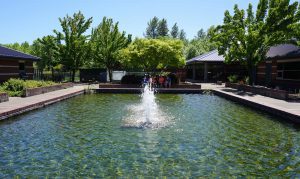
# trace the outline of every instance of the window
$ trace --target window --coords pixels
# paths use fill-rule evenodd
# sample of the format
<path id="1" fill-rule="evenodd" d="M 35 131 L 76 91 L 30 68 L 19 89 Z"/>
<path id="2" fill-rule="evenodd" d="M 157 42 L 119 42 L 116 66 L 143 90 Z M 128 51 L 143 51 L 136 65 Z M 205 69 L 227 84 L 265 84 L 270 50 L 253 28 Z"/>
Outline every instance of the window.
<path id="1" fill-rule="evenodd" d="M 277 79 L 297 80 L 300 80 L 300 61 L 298 62 L 290 62 L 278 63 L 277 70 Z"/>
<path id="2" fill-rule="evenodd" d="M 19 62 L 19 71 L 24 71 L 25 69 L 25 63 L 23 62 Z"/>

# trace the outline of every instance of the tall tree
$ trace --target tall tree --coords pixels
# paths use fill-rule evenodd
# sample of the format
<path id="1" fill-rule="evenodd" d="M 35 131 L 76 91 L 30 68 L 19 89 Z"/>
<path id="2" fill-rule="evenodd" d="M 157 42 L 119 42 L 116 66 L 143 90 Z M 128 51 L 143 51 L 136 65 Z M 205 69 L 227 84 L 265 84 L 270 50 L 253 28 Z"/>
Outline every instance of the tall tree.
<path id="1" fill-rule="evenodd" d="M 148 28 L 147 26 L 145 37 L 150 38 L 157 38 L 158 36 L 158 32 L 157 30 L 159 22 L 159 20 L 156 16 L 148 22 Z"/>
<path id="2" fill-rule="evenodd" d="M 131 41 L 131 35 L 126 36 L 126 34 L 124 31 L 122 32 L 119 31 L 118 22 L 114 23 L 112 19 L 107 19 L 105 16 L 102 21 L 98 27 L 93 29 L 92 32 L 91 42 L 92 42 L 93 55 L 94 61 L 95 59 L 98 64 L 100 64 L 104 65 L 107 69 L 109 73 L 109 80 L 112 81 L 112 70 L 120 63 L 118 55 L 119 55 L 119 51 L 127 46 Z"/>
<path id="3" fill-rule="evenodd" d="M 54 79 L 54 68 L 60 61 L 59 45 L 57 42 L 57 41 L 56 37 L 49 35 L 47 36 L 42 37 L 44 38 L 39 38 L 33 42 L 32 48 L 34 53 L 41 58 L 41 60 L 37 62 L 37 65 L 43 76 L 43 71 L 46 67 L 50 69 L 52 73 L 52 79 Z"/>
<path id="4" fill-rule="evenodd" d="M 168 36 L 169 28 L 168 30 L 167 20 L 165 19 L 163 19 L 159 21 L 157 28 L 157 32 L 158 36 L 163 37 L 164 37 Z"/>
<path id="5" fill-rule="evenodd" d="M 186 32 L 182 29 L 181 28 L 179 35 L 179 39 L 185 42 L 187 41 L 186 34 Z"/>
<path id="6" fill-rule="evenodd" d="M 207 38 L 206 37 L 206 31 L 205 33 L 204 29 L 201 28 L 197 33 L 197 34 L 196 38 L 201 39 Z"/>
<path id="7" fill-rule="evenodd" d="M 74 13 L 72 17 L 68 15 L 63 18 L 59 18 L 60 23 L 62 28 L 62 32 L 54 31 L 56 33 L 57 37 L 60 41 L 60 52 L 63 64 L 68 67 L 72 70 L 72 81 L 75 81 L 75 73 L 85 62 L 87 55 L 89 55 L 88 44 L 88 40 L 89 36 L 84 34 L 89 28 L 92 22 L 92 18 L 85 19 L 84 15 L 79 11 L 78 13 Z"/>
<path id="8" fill-rule="evenodd" d="M 175 23 L 172 28 L 171 32 L 171 36 L 174 38 L 178 38 L 179 36 L 179 28 L 177 24 L 178 23 Z"/>
<path id="9" fill-rule="evenodd" d="M 289 0 L 260 0 L 257 8 L 256 15 L 253 12 L 251 3 L 246 11 L 239 9 L 236 4 L 234 8 L 234 16 L 230 15 L 229 11 L 225 11 L 224 24 L 216 28 L 213 40 L 217 42 L 219 55 L 224 55 L 226 62 L 238 61 L 238 62 L 246 64 L 249 72 L 250 82 L 251 85 L 255 84 L 256 68 L 257 64 L 266 59 L 266 54 L 271 47 L 278 44 L 285 43 L 286 41 L 291 39 L 290 26 L 299 21 L 299 16 L 296 15 L 298 10 L 298 1 L 291 4 Z"/>

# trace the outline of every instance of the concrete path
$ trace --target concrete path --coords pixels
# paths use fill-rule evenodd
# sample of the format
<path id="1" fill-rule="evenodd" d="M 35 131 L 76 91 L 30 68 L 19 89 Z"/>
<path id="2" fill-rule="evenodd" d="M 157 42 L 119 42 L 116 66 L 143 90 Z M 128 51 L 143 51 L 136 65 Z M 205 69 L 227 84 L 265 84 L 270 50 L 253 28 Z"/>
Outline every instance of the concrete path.
<path id="1" fill-rule="evenodd" d="M 281 116 L 281 117 L 290 119 L 297 122 L 300 122 L 300 102 L 291 102 L 272 98 L 245 92 L 239 91 L 235 89 L 222 87 L 224 88 L 216 88 L 212 90 L 216 93 L 216 94 L 232 100 L 240 102 L 250 106 L 255 107 L 270 113 Z"/>
<path id="2" fill-rule="evenodd" d="M 24 98 L 18 97 L 10 97 L 8 102 L 6 102 L 0 103 L 0 120 L 4 119 L 32 110 L 43 107 L 56 102 L 69 98 L 79 95 L 84 93 L 86 86 L 74 86 L 74 87 L 56 91 L 51 92 L 29 97 Z"/>

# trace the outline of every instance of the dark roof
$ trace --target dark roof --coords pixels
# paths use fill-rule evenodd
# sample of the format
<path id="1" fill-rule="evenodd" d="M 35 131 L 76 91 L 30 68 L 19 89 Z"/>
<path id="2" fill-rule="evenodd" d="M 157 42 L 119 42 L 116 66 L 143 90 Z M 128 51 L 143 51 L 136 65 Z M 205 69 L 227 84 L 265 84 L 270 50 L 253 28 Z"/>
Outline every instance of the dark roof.
<path id="1" fill-rule="evenodd" d="M 277 58 L 275 59 L 281 58 L 279 59 L 287 58 L 291 58 L 300 57 L 300 48 L 298 46 L 290 44 L 282 44 L 280 45 L 279 45 L 271 47 L 267 54 L 267 58 L 270 59 L 272 59 Z"/>
<path id="2" fill-rule="evenodd" d="M 222 56 L 218 55 L 218 51 L 216 50 L 212 50 L 214 51 L 211 51 L 207 53 L 201 55 L 187 61 L 186 63 L 188 64 L 194 62 L 222 62 L 226 59 Z"/>
<path id="3" fill-rule="evenodd" d="M 12 58 L 16 59 L 31 60 L 36 61 L 40 59 L 40 58 L 35 56 L 20 52 L 6 47 L 4 47 L 0 45 L 0 58 Z"/>
<path id="4" fill-rule="evenodd" d="M 267 59 L 278 59 L 293 58 L 300 57 L 300 47 L 290 44 L 283 44 L 279 45 L 271 47 L 267 54 Z M 195 62 L 221 62 L 225 61 L 225 58 L 223 56 L 219 55 L 217 50 L 214 50 L 196 57 L 186 61 L 186 64 L 189 64 Z"/>

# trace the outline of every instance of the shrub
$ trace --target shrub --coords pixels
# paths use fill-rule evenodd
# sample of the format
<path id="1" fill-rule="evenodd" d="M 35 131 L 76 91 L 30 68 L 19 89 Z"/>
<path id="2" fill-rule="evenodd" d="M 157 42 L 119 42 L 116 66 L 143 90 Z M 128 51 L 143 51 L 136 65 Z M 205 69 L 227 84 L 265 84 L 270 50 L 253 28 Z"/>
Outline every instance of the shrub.
<path id="1" fill-rule="evenodd" d="M 249 75 L 248 77 L 247 75 L 244 79 L 245 84 L 249 85 L 250 81 Z"/>
<path id="2" fill-rule="evenodd" d="M 228 76 L 228 79 L 230 83 L 237 83 L 238 81 L 238 76 L 236 75 L 232 75 Z"/>
<path id="3" fill-rule="evenodd" d="M 143 80 L 143 76 L 130 75 L 127 75 L 123 76 L 121 80 L 121 84 L 141 84 Z"/>
<path id="4" fill-rule="evenodd" d="M 57 84 L 56 83 L 49 81 L 41 81 L 29 80 L 25 81 L 20 79 L 10 79 L 6 82 L 2 84 L 1 89 L 9 94 L 9 96 L 13 96 L 11 97 L 18 96 L 22 96 L 24 90 L 27 89 L 31 88 L 44 87 L 49 86 Z"/>

